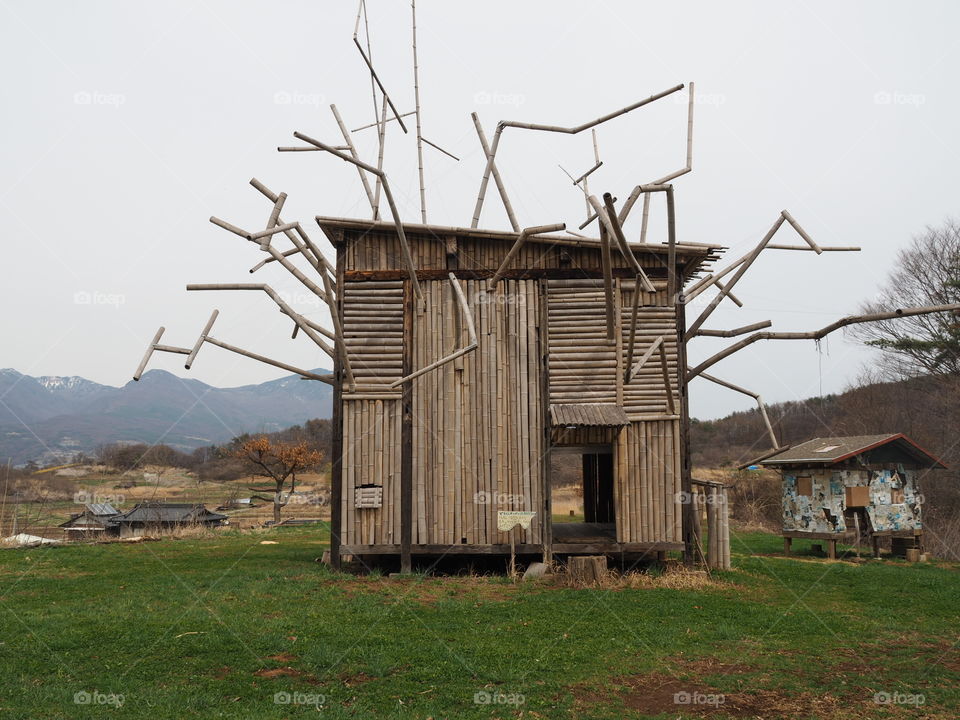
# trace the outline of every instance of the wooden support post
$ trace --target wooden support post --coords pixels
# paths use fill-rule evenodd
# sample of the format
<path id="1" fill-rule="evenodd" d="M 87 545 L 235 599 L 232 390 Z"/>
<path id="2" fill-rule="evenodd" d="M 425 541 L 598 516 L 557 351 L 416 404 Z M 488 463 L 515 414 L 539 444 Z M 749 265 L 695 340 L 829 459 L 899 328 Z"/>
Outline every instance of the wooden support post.
<path id="1" fill-rule="evenodd" d="M 543 561 L 549 568 L 553 559 L 553 539 L 551 463 L 551 448 L 552 444 L 550 416 L 550 379 L 549 368 L 548 303 L 547 282 L 542 279 L 539 283 L 540 300 L 538 336 L 540 357 L 540 381 L 542 426 L 544 449 L 541 467 L 542 516 L 541 529 L 543 548 Z"/>
<path id="2" fill-rule="evenodd" d="M 872 545 L 872 554 L 874 559 L 879 559 L 881 556 L 880 542 L 880 538 L 875 535 L 871 535 Z"/>
<path id="3" fill-rule="evenodd" d="M 410 573 L 412 569 L 411 553 L 413 518 L 413 383 L 408 382 L 403 385 L 402 398 L 400 506 L 401 573 Z M 410 375 L 413 370 L 413 333 L 415 290 L 409 281 L 404 281 L 403 334 L 405 340 L 403 348 L 403 375 Z"/>
<path id="4" fill-rule="evenodd" d="M 677 391 L 680 399 L 681 415 L 679 424 L 681 453 L 681 491 L 684 497 L 690 497 L 692 492 L 692 464 L 689 440 L 690 432 L 690 419 L 687 375 L 682 369 L 687 367 L 685 305 L 681 293 L 674 307 L 676 314 L 678 385 Z M 696 560 L 696 534 L 694 529 L 696 509 L 693 503 L 687 503 L 681 507 L 682 535 L 684 546 L 684 564 L 693 565 Z"/>
<path id="5" fill-rule="evenodd" d="M 827 557 L 832 560 L 836 559 L 837 555 L 837 542 L 835 539 L 827 540 L 828 546 Z"/>
<path id="6" fill-rule="evenodd" d="M 616 334 L 614 311 L 613 283 L 611 271 L 611 261 L 610 238 L 605 226 L 601 225 L 600 233 L 601 249 L 601 262 L 603 270 L 604 291 L 605 297 L 606 327 L 606 336 L 608 341 L 614 341 Z"/>
<path id="7" fill-rule="evenodd" d="M 787 556 L 791 556 L 792 538 L 786 536 L 783 538 L 784 548 L 784 554 Z"/>
<path id="8" fill-rule="evenodd" d="M 334 356 L 334 373 L 332 431 L 331 495 L 330 550 L 330 561 L 332 569 L 339 571 L 341 567 L 341 555 L 340 551 L 343 522 L 341 505 L 343 494 L 343 428 L 342 397 L 343 371 L 339 353 Z M 345 263 L 345 248 L 341 244 L 337 247 L 336 258 L 337 282 L 339 289 L 343 287 L 343 275 Z M 337 296 L 335 311 L 342 314 L 342 293 Z"/>

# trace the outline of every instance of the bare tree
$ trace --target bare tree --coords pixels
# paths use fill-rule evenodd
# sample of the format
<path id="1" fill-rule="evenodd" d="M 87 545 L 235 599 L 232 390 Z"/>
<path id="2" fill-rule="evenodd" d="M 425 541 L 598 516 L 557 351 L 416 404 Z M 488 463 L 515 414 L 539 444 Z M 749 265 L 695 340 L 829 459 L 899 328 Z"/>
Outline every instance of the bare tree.
<path id="1" fill-rule="evenodd" d="M 274 488 L 262 488 L 250 487 L 256 492 L 272 492 L 274 522 L 279 524 L 281 509 L 287 504 L 289 496 L 295 491 L 297 473 L 317 467 L 322 462 L 324 455 L 321 451 L 309 449 L 306 442 L 293 443 L 273 442 L 267 437 L 262 436 L 244 439 L 231 451 L 231 455 L 245 462 L 254 476 L 273 481 Z M 289 479 L 289 491 L 285 491 Z M 272 498 L 261 498 L 268 501 Z"/>
<path id="2" fill-rule="evenodd" d="M 943 305 L 960 302 L 960 224 L 951 219 L 938 228 L 929 228 L 898 253 L 896 264 L 889 274 L 877 299 L 864 304 L 860 309 L 865 313 L 877 313 L 910 306 Z M 851 329 L 853 336 L 885 352 L 885 370 L 894 377 L 928 374 L 960 376 L 960 321 L 955 314 L 934 313 L 859 325 Z"/>

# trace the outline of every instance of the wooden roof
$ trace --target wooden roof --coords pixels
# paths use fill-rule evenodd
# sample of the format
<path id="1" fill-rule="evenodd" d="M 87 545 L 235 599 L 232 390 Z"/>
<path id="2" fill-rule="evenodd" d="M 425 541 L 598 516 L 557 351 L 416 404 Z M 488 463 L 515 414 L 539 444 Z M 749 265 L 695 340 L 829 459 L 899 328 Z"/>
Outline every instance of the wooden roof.
<path id="1" fill-rule="evenodd" d="M 861 454 L 870 453 L 881 448 L 888 448 L 905 460 L 914 462 L 925 467 L 941 469 L 946 469 L 946 465 L 937 458 L 926 451 L 903 434 L 880 434 L 876 435 L 849 436 L 816 438 L 795 446 L 761 461 L 761 465 L 778 466 L 824 466 L 839 463 Z"/>
<path id="2" fill-rule="evenodd" d="M 585 404 L 550 404 L 551 424 L 555 426 L 621 427 L 630 424 L 626 412 L 619 406 L 612 404 L 589 403 Z"/>
<path id="3" fill-rule="evenodd" d="M 442 242 L 452 236 L 504 242 L 510 246 L 519 237 L 517 232 L 410 223 L 403 223 L 404 233 L 412 239 L 427 238 Z M 330 240 L 335 243 L 349 239 L 345 231 L 351 231 L 361 237 L 370 232 L 388 233 L 397 231 L 393 221 L 375 221 L 371 219 L 345 218 L 316 216 L 315 220 Z M 725 248 L 721 245 L 685 242 L 676 244 L 675 249 L 678 258 L 686 263 L 685 276 L 689 277 L 702 270 L 704 266 L 717 260 Z M 599 238 L 579 237 L 562 233 L 530 235 L 525 242 L 577 248 L 601 249 Z M 667 255 L 668 247 L 666 243 L 649 243 L 627 242 L 635 254 Z M 614 252 L 618 252 L 614 243 Z"/>

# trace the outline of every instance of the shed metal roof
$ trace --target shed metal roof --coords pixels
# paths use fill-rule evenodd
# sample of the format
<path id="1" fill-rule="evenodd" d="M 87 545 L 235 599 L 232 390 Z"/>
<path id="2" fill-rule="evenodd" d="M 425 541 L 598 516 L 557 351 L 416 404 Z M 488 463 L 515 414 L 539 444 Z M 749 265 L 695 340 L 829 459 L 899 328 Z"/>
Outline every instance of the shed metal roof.
<path id="1" fill-rule="evenodd" d="M 616 427 L 628 425 L 630 421 L 625 411 L 620 406 L 613 404 L 591 403 L 587 404 L 550 404 L 552 426 L 582 426 L 605 427 Z"/>
<path id="2" fill-rule="evenodd" d="M 85 505 L 86 511 L 95 516 L 106 516 L 119 514 L 119 511 L 114 508 L 110 503 L 90 503 Z"/>
<path id="3" fill-rule="evenodd" d="M 188 523 L 227 519 L 226 515 L 209 511 L 204 505 L 187 503 L 140 503 L 130 510 L 115 517 L 114 521 L 121 523 L 139 522 L 152 523 Z"/>
<path id="4" fill-rule="evenodd" d="M 816 438 L 795 446 L 761 461 L 762 465 L 776 466 L 787 465 L 831 465 L 887 445 L 892 445 L 918 463 L 927 467 L 945 469 L 947 465 L 902 434 L 880 434 L 876 435 L 844 436 Z"/>

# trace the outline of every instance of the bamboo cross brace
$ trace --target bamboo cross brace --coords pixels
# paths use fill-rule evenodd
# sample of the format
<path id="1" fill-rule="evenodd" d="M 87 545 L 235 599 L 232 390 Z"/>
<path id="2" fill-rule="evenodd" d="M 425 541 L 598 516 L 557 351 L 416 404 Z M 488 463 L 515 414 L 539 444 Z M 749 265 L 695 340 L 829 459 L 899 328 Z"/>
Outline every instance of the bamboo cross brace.
<path id="1" fill-rule="evenodd" d="M 493 159 L 494 150 L 489 145 L 477 113 L 473 111 L 471 115 L 483 150 L 493 177 L 513 230 L 519 232 L 520 228 L 498 169 Z M 485 173 L 481 185 L 477 203 L 471 225 L 472 229 L 478 227 L 480 212 L 490 173 Z M 499 134 L 495 137 L 495 142 L 499 143 Z"/>
<path id="2" fill-rule="evenodd" d="M 688 381 L 701 374 L 712 365 L 755 342 L 762 340 L 783 340 L 806 339 L 819 340 L 838 329 L 854 324 L 895 319 L 927 314 L 960 310 L 960 303 L 900 309 L 894 311 L 864 315 L 845 317 L 818 330 L 806 332 L 758 332 L 739 341 L 703 361 L 687 373 Z"/>
<path id="3" fill-rule="evenodd" d="M 473 317 L 461 286 L 455 275 L 451 272 L 448 276 L 461 312 L 465 320 L 470 342 L 467 346 L 448 355 L 427 366 L 391 383 L 388 387 L 396 387 L 427 373 L 443 365 L 459 358 L 476 349 L 479 344 Z"/>
<path id="4" fill-rule="evenodd" d="M 754 398 L 756 401 L 774 450 L 779 448 L 776 437 L 769 419 L 765 405 L 760 395 L 754 392 L 730 382 L 701 372 L 699 376 L 711 382 L 748 396 Z"/>
<path id="5" fill-rule="evenodd" d="M 661 342 L 659 345 L 659 350 L 661 370 L 663 380 L 666 392 L 667 404 L 667 412 L 671 415 L 675 415 L 676 411 L 671 380 L 670 379 L 668 363 L 666 353 L 665 343 Z"/>
<path id="6" fill-rule="evenodd" d="M 638 360 L 629 373 L 625 383 L 629 383 L 630 379 L 635 376 L 646 363 L 659 348 L 663 344 L 664 340 L 663 336 L 658 336 L 651 344 L 650 346 Z"/>
<path id="7" fill-rule="evenodd" d="M 393 195 L 385 172 L 343 153 L 328 145 L 296 131 L 294 136 L 303 141 L 322 149 L 346 162 L 353 164 L 381 178 L 383 182 L 383 188 L 389 204 L 396 228 L 410 279 L 418 300 L 422 306 L 424 302 L 424 297 L 416 273 L 416 268 Z"/>
<path id="8" fill-rule="evenodd" d="M 594 127 L 683 89 L 684 85 L 680 84 L 674 87 L 656 94 L 627 106 L 580 125 L 569 127 L 541 124 L 525 123 L 514 121 L 500 121 L 495 132 L 490 151 L 487 155 L 487 162 L 481 182 L 480 190 L 474 213 L 474 223 L 472 227 L 476 228 L 482 207 L 490 174 L 493 170 L 495 158 L 503 131 L 508 127 L 568 134 L 575 134 Z"/>
<path id="9" fill-rule="evenodd" d="M 354 133 L 374 127 L 379 127 L 382 122 L 379 121 L 370 123 L 351 130 L 350 132 Z M 410 111 L 400 115 L 400 117 L 406 117 L 417 114 L 414 111 Z M 387 118 L 386 122 L 392 122 L 396 120 L 395 116 L 394 117 Z M 317 150 L 317 148 L 308 148 L 310 149 Z M 347 149 L 346 147 L 337 149 Z"/>
<path id="10" fill-rule="evenodd" d="M 624 379 L 624 384 L 628 384 L 630 380 L 637 326 L 639 313 L 640 297 L 640 286 L 641 280 L 638 275 L 635 281 L 632 305 L 630 329 L 627 352 L 626 368 Z"/>
<path id="11" fill-rule="evenodd" d="M 588 200 L 591 205 L 600 216 L 608 234 L 612 234 L 616 239 L 622 255 L 628 262 L 648 292 L 655 292 L 655 288 L 652 284 L 631 250 L 627 242 L 621 227 L 618 221 L 614 204 L 614 200 L 610 193 L 604 193 L 604 206 L 601 205 L 595 196 L 589 196 Z"/>
<path id="12" fill-rule="evenodd" d="M 510 263 L 525 243 L 528 237 L 532 235 L 554 232 L 563 231 L 566 227 L 564 223 L 551 224 L 553 225 L 534 226 L 523 229 L 518 235 L 516 240 L 499 267 L 490 280 L 490 288 L 494 287 L 502 278 Z"/>

